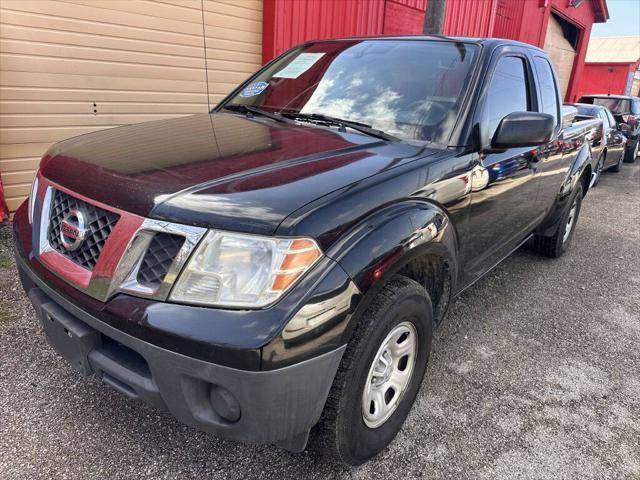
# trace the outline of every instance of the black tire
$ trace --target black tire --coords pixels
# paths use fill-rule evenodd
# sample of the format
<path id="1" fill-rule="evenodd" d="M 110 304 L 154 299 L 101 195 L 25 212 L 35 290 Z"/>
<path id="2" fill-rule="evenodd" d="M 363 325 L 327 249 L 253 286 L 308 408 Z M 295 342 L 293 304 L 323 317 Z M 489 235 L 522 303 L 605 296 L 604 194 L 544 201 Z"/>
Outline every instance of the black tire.
<path id="1" fill-rule="evenodd" d="M 593 187 L 597 186 L 600 180 L 602 173 L 604 169 L 604 165 L 606 157 L 606 153 L 600 156 L 596 165 L 596 170 L 595 177 L 593 183 Z"/>
<path id="2" fill-rule="evenodd" d="M 419 283 L 402 276 L 393 276 L 381 290 L 362 316 L 348 345 L 333 383 L 327 402 L 318 426 L 318 447 L 323 455 L 337 462 L 349 465 L 359 465 L 379 453 L 393 440 L 405 421 L 421 385 L 429 358 L 433 332 L 433 313 L 431 301 L 426 291 Z M 406 387 L 394 411 L 386 421 L 375 428 L 371 428 L 364 423 L 362 407 L 365 384 L 368 380 L 369 370 L 379 349 L 388 335 L 396 326 L 407 321 L 412 323 L 417 336 L 417 347 L 416 360 Z"/>
<path id="3" fill-rule="evenodd" d="M 624 157 L 624 161 L 628 163 L 634 163 L 638 154 L 638 152 L 640 148 L 640 138 L 636 139 L 635 143 L 633 147 L 634 148 L 628 148 L 625 150 Z"/>
<path id="4" fill-rule="evenodd" d="M 534 249 L 538 252 L 550 258 L 558 258 L 569 249 L 579 217 L 583 195 L 583 191 L 581 181 L 573 191 L 568 201 L 555 232 L 549 236 L 544 236 L 536 234 L 534 237 Z M 572 221 L 569 225 L 569 218 L 575 205 L 575 209 L 572 215 Z M 571 229 L 565 239 L 567 228 Z"/>
<path id="5" fill-rule="evenodd" d="M 621 154 L 617 164 L 611 167 L 610 168 L 609 170 L 616 173 L 620 172 L 622 167 L 624 156 L 626 154 Z"/>

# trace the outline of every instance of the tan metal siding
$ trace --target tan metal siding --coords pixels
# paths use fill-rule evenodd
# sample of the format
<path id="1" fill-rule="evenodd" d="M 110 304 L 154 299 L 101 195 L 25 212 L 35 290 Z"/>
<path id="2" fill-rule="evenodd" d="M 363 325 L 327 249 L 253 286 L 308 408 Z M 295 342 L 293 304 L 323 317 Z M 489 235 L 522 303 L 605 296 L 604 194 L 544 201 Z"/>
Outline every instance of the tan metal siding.
<path id="1" fill-rule="evenodd" d="M 76 135 L 109 127 L 207 111 L 206 78 L 209 82 L 210 103 L 214 104 L 260 66 L 262 34 L 262 2 L 258 0 L 227 1 L 223 0 L 102 0 L 1 0 L 0 5 L 0 169 L 10 210 L 15 210 L 27 194 L 40 157 L 51 143 Z M 206 59 L 208 68 L 205 73 L 205 42 L 203 38 L 203 16 L 206 36 Z"/>

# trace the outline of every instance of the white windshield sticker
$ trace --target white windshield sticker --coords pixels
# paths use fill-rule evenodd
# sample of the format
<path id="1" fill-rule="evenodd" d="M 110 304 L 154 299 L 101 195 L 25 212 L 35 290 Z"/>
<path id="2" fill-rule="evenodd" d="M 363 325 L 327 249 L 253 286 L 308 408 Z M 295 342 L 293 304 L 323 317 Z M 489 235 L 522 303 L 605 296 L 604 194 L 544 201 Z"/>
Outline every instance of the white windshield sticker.
<path id="1" fill-rule="evenodd" d="M 325 53 L 301 53 L 288 65 L 272 76 L 275 78 L 289 78 L 293 79 L 297 78 L 313 66 Z"/>

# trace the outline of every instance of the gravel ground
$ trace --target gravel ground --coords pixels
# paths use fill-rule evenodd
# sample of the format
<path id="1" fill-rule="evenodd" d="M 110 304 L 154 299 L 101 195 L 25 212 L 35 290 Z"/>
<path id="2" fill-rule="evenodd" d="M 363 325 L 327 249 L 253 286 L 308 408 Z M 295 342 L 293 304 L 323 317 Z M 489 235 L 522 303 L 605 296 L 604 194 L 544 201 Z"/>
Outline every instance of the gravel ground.
<path id="1" fill-rule="evenodd" d="M 357 478 L 521 478 L 640 479 L 640 164 L 625 164 L 621 174 L 604 174 L 600 186 L 586 197 L 571 252 L 558 261 L 544 259 L 522 248 L 455 302 L 444 327 L 437 334 L 425 384 L 401 433 L 386 451 L 364 466 L 348 470 L 328 464 L 311 449 L 295 456 L 272 446 L 247 446 L 215 438 L 181 425 L 169 415 L 127 399 L 94 379 L 81 378 L 50 350 L 36 322 L 33 311 L 19 284 L 13 263 L 9 228 L 0 228 L 0 479 L 50 478 L 110 479 L 131 478 Z"/>

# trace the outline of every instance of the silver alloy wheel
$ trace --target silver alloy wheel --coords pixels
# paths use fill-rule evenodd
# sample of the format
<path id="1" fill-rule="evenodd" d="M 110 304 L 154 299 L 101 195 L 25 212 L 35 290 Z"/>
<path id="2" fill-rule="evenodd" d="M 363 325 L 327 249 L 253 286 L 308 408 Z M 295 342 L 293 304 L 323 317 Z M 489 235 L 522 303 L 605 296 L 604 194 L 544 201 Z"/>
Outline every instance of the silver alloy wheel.
<path id="1" fill-rule="evenodd" d="M 362 399 L 362 414 L 364 423 L 370 428 L 376 428 L 386 422 L 396 409 L 411 380 L 418 350 L 416 329 L 411 322 L 405 321 L 396 326 L 383 341 L 378 350 L 370 367 L 364 388 Z"/>
<path id="2" fill-rule="evenodd" d="M 565 243 L 569 237 L 574 226 L 576 213 L 577 209 L 577 198 L 573 203 L 570 210 L 563 238 L 563 243 Z"/>

